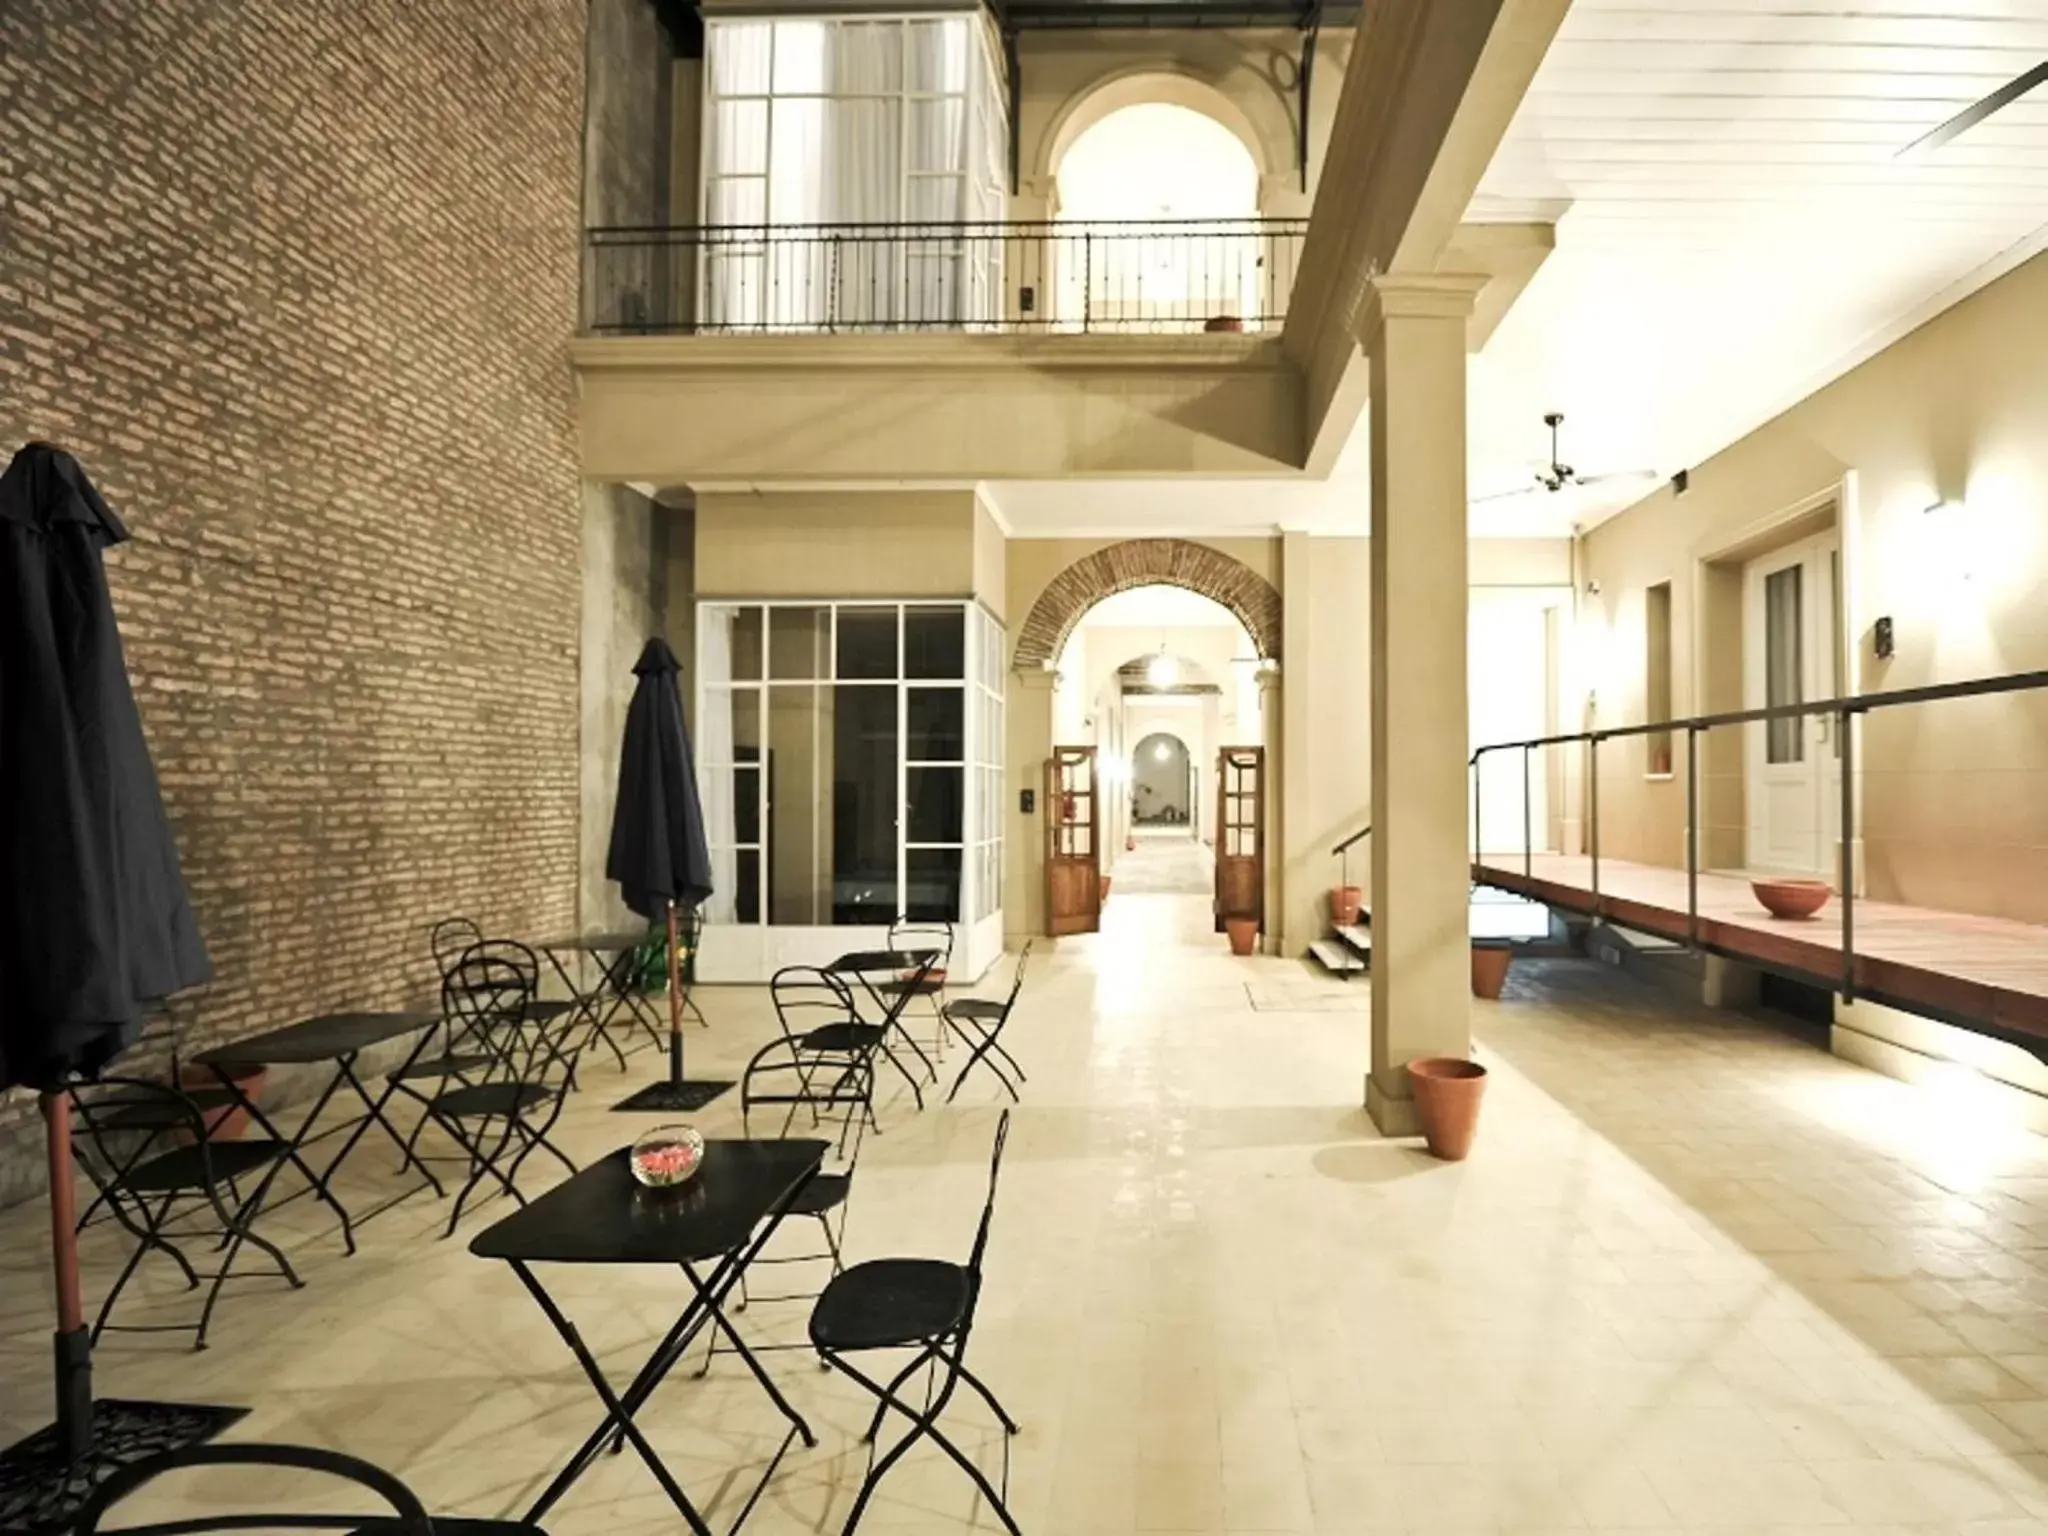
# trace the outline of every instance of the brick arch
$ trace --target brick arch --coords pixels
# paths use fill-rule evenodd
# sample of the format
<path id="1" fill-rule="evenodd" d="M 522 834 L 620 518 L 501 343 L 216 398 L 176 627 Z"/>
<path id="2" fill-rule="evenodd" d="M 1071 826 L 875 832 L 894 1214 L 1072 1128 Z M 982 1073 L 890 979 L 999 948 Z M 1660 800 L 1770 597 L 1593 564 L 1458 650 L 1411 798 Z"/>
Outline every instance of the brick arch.
<path id="1" fill-rule="evenodd" d="M 1278 659 L 1281 647 L 1282 611 L 1280 594 L 1269 582 L 1240 561 L 1207 546 L 1178 538 L 1121 541 L 1076 561 L 1058 574 L 1038 597 L 1019 631 L 1012 663 L 1019 671 L 1051 667 L 1072 630 L 1093 605 L 1118 593 L 1147 585 L 1169 585 L 1192 591 L 1222 605 L 1245 627 L 1260 658 Z"/>

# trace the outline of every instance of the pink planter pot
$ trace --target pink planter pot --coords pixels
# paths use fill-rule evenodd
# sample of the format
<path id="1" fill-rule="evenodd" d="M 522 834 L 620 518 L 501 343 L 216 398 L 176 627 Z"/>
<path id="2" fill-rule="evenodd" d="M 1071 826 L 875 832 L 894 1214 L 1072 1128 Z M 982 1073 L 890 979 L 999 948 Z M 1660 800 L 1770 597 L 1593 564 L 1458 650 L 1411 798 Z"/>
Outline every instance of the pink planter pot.
<path id="1" fill-rule="evenodd" d="M 249 1112 L 237 1103 L 202 1109 L 208 1141 L 237 1140 L 244 1134 L 250 1122 Z M 181 1069 L 177 1087 L 189 1094 L 204 1094 L 222 1089 L 221 1077 L 210 1067 L 192 1066 Z M 244 1096 L 252 1102 L 259 1101 L 268 1069 L 258 1067 L 227 1068 L 227 1074 Z M 185 1143 L 190 1137 L 179 1131 L 175 1139 Z"/>
<path id="2" fill-rule="evenodd" d="M 1478 1063 L 1456 1058 L 1425 1058 L 1408 1063 L 1406 1068 L 1425 1140 L 1431 1154 L 1443 1160 L 1458 1161 L 1466 1159 L 1474 1142 L 1488 1071 Z"/>
<path id="3" fill-rule="evenodd" d="M 1512 959 L 1512 951 L 1504 945 L 1474 945 L 1471 949 L 1471 986 L 1474 997 L 1496 1001 L 1501 995 Z"/>
<path id="4" fill-rule="evenodd" d="M 1233 956 L 1249 956 L 1255 953 L 1259 927 L 1256 918 L 1242 918 L 1234 917 L 1225 919 L 1225 927 Z"/>
<path id="5" fill-rule="evenodd" d="M 1784 920 L 1802 920 L 1811 918 L 1821 910 L 1833 893 L 1830 885 L 1824 881 L 1811 879 L 1758 879 L 1751 882 L 1753 893 L 1773 918 Z"/>
<path id="6" fill-rule="evenodd" d="M 1363 892 L 1361 887 L 1352 884 L 1332 888 L 1330 896 L 1333 921 L 1337 927 L 1347 927 L 1357 924 L 1361 913 L 1363 902 Z"/>

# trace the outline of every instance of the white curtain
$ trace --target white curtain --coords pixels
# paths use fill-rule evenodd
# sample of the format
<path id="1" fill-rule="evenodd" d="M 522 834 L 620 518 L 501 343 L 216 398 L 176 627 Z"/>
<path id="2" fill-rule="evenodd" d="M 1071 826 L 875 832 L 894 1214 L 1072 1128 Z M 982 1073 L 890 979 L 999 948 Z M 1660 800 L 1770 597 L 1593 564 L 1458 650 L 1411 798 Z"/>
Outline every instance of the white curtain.
<path id="1" fill-rule="evenodd" d="M 705 684 L 697 753 L 700 793 L 710 854 L 714 892 L 703 913 L 708 922 L 734 922 L 737 880 L 735 776 L 732 713 L 733 691 L 717 685 L 731 681 L 733 611 L 706 606 L 699 613 L 701 675 Z M 753 694 L 743 695 L 751 703 Z"/>

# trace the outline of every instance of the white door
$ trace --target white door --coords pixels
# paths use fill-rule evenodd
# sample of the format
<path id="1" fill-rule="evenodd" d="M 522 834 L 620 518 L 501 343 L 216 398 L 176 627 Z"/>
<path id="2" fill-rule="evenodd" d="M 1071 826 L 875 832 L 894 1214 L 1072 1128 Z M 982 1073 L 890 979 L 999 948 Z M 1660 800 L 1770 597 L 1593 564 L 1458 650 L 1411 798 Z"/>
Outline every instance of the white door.
<path id="1" fill-rule="evenodd" d="M 1529 740 L 1546 735 L 1550 637 L 1545 610 L 1556 598 L 1544 589 L 1475 588 L 1470 592 L 1468 626 L 1468 686 L 1472 748 L 1503 741 Z M 1545 772 L 1547 754 L 1540 750 L 1528 754 L 1525 808 L 1524 753 L 1512 751 L 1488 754 L 1481 759 L 1477 786 L 1480 853 L 1519 857 L 1525 850 L 1525 815 L 1534 852 L 1546 851 L 1550 809 Z"/>
<path id="2" fill-rule="evenodd" d="M 1830 699 L 1841 693 L 1840 561 L 1838 535 L 1832 530 L 1753 560 L 1745 569 L 1744 620 L 1745 708 L 1760 708 Z M 1819 714 L 1744 725 L 1747 768 L 1746 866 L 1753 871 L 1833 878 L 1838 869 L 1840 746 L 1833 717 Z"/>

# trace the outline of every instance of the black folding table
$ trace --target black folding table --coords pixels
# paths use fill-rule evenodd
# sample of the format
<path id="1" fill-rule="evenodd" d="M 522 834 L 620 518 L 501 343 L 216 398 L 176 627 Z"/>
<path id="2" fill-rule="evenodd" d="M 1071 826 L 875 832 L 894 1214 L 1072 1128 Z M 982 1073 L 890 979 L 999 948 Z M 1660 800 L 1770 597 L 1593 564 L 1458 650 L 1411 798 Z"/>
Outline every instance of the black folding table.
<path id="1" fill-rule="evenodd" d="M 855 951 L 843 954 L 824 968 L 828 973 L 855 978 L 880 1012 L 880 1018 L 866 1022 L 878 1023 L 883 1028 L 882 1051 L 911 1087 L 918 1109 L 923 1109 L 921 1086 L 888 1043 L 892 1034 L 910 1049 L 924 1068 L 929 1081 L 937 1083 L 936 1067 L 902 1023 L 903 1014 L 942 954 L 936 947 L 900 950 Z M 886 991 L 875 984 L 877 976 L 900 984 Z"/>
<path id="2" fill-rule="evenodd" d="M 535 942 L 534 947 L 546 955 L 553 970 L 567 990 L 578 1014 L 587 1022 L 591 1030 L 590 1042 L 601 1040 L 612 1052 L 622 1072 L 626 1066 L 626 1054 L 612 1037 L 611 1028 L 622 1010 L 629 1014 L 628 1025 L 636 1022 L 647 1032 L 652 1043 L 659 1048 L 665 1037 L 661 1020 L 652 1013 L 645 998 L 633 988 L 632 963 L 635 954 L 651 940 L 649 931 L 565 935 Z M 598 977 L 595 986 L 584 986 L 579 967 L 574 973 L 565 957 L 589 957 L 597 963 Z"/>
<path id="3" fill-rule="evenodd" d="M 438 1013 L 354 1012 L 314 1017 L 210 1049 L 194 1057 L 195 1064 L 213 1069 L 225 1088 L 269 1136 L 288 1145 L 287 1159 L 307 1178 L 313 1193 L 338 1215 L 348 1253 L 355 1253 L 354 1220 L 332 1191 L 331 1180 L 372 1122 L 381 1127 L 402 1153 L 401 1170 L 415 1167 L 427 1182 L 410 1188 L 360 1218 L 365 1220 L 430 1185 L 438 1196 L 445 1194 L 438 1180 L 383 1112 L 404 1070 L 412 1065 L 432 1038 L 432 1027 L 441 1023 Z M 284 1136 L 233 1079 L 232 1068 L 322 1065 L 331 1063 L 335 1070 L 293 1136 Z M 416 1031 L 420 1036 L 401 1067 L 388 1076 L 382 1092 L 372 1098 L 354 1070 L 362 1051 Z M 346 1084 L 366 1111 L 347 1122 L 313 1135 L 313 1128 L 337 1090 Z M 317 1174 L 303 1158 L 306 1146 L 345 1131 L 349 1134 L 339 1153 Z"/>
<path id="4" fill-rule="evenodd" d="M 720 1329 L 791 1427 L 731 1528 L 745 1521 L 794 1439 L 815 1447 L 815 1436 L 726 1318 L 722 1305 L 814 1175 L 830 1145 L 824 1140 L 712 1140 L 696 1177 L 678 1190 L 641 1188 L 630 1171 L 630 1148 L 620 1148 L 476 1236 L 469 1248 L 474 1255 L 508 1262 L 569 1348 L 605 1407 L 606 1415 L 523 1518 L 537 1524 L 607 1446 L 629 1441 L 697 1536 L 714 1535 L 633 1419 L 707 1325 Z M 690 1293 L 681 1314 L 622 1393 L 613 1387 L 576 1328 L 537 1280 L 532 1265 L 553 1264 L 656 1264 L 677 1266 Z"/>

